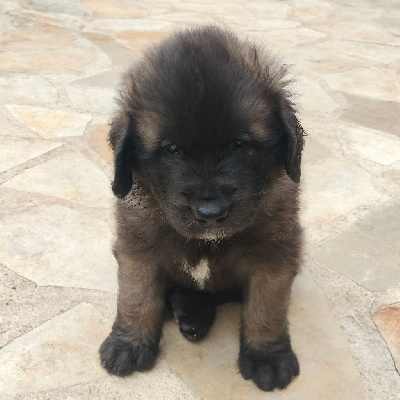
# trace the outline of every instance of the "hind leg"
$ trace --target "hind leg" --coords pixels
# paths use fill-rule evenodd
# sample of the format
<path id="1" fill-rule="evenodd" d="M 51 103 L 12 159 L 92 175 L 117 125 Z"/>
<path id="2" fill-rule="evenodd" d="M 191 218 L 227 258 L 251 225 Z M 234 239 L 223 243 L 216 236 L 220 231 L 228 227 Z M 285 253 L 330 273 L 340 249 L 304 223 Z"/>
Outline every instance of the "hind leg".
<path id="1" fill-rule="evenodd" d="M 172 293 L 170 298 L 173 314 L 179 326 L 180 331 L 185 338 L 193 342 L 199 341 L 205 337 L 214 321 L 216 312 L 216 303 L 214 295 L 208 292 L 202 292 L 187 288 L 177 287 Z"/>

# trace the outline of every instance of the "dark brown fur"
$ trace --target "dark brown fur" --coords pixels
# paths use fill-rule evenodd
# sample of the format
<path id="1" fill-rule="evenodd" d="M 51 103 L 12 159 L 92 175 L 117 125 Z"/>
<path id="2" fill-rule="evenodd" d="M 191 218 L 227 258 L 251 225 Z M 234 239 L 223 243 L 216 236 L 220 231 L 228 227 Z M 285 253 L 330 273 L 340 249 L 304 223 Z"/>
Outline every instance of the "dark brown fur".
<path id="1" fill-rule="evenodd" d="M 114 120 L 109 138 L 115 154 L 115 177 L 112 190 L 119 198 L 116 205 L 117 235 L 114 252 L 119 265 L 119 285 L 118 310 L 112 332 L 100 348 L 102 364 L 111 373 L 122 376 L 152 367 L 156 357 L 161 333 L 166 294 L 170 295 L 173 308 L 183 334 L 190 340 L 199 340 L 206 334 L 214 318 L 218 293 L 239 292 L 243 298 L 239 367 L 244 378 L 251 379 L 263 390 L 286 387 L 299 370 L 297 359 L 291 348 L 287 319 L 287 311 L 292 281 L 300 268 L 302 237 L 298 217 L 298 186 L 303 134 L 283 82 L 284 70 L 278 67 L 255 45 L 239 40 L 231 33 L 213 26 L 176 34 L 148 52 L 140 63 L 128 72 L 122 86 L 120 109 Z M 201 203 L 227 204 L 228 215 L 209 224 L 193 215 Z M 209 266 L 209 276 L 200 288 L 189 272 L 203 261 Z M 171 155 L 166 146 L 177 142 L 182 150 Z"/>

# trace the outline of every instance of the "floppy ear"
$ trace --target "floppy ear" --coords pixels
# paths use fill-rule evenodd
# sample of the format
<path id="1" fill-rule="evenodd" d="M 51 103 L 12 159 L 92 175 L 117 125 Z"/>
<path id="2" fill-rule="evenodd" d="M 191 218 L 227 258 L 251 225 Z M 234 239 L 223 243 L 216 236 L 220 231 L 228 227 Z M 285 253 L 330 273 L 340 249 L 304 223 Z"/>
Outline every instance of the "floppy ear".
<path id="1" fill-rule="evenodd" d="M 301 174 L 301 154 L 303 149 L 304 143 L 303 135 L 305 135 L 303 128 L 297 118 L 292 104 L 286 99 L 280 101 L 280 110 L 281 122 L 283 130 L 283 139 L 285 163 L 286 171 L 288 175 L 294 182 L 299 183 Z"/>
<path id="2" fill-rule="evenodd" d="M 135 166 L 134 143 L 134 124 L 131 118 L 126 115 L 119 115 L 113 120 L 108 139 L 111 146 L 114 152 L 114 180 L 112 184 L 112 191 L 117 197 L 122 198 L 126 196 L 130 192 L 133 183 L 132 172 Z"/>

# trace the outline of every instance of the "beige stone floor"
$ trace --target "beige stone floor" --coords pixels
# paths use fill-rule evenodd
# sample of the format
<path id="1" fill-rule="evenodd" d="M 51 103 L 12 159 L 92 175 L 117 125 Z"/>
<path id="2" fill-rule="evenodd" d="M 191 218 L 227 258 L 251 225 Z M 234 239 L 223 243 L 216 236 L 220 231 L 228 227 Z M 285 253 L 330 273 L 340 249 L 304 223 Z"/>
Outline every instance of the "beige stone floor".
<path id="1" fill-rule="evenodd" d="M 0 399 L 303 399 L 308 400 L 339 399 L 399 399 L 400 385 L 400 4 L 398 0 L 254 0 L 188 0 L 142 1 L 116 0 L 0 0 Z M 290 313 L 293 344 L 301 363 L 301 374 L 286 391 L 266 394 L 257 390 L 252 383 L 242 380 L 237 367 L 239 312 L 237 304 L 220 307 L 217 320 L 207 340 L 193 345 L 182 338 L 173 322 L 165 324 L 161 357 L 153 371 L 121 379 L 109 376 L 100 367 L 96 349 L 109 331 L 115 310 L 116 290 L 116 265 L 109 248 L 112 240 L 112 196 L 109 189 L 112 168 L 105 138 L 120 72 L 140 55 L 141 49 L 177 29 L 210 22 L 221 24 L 261 41 L 293 67 L 303 125 L 308 133 L 303 170 L 303 220 L 308 244 L 303 272 L 295 282 Z"/>

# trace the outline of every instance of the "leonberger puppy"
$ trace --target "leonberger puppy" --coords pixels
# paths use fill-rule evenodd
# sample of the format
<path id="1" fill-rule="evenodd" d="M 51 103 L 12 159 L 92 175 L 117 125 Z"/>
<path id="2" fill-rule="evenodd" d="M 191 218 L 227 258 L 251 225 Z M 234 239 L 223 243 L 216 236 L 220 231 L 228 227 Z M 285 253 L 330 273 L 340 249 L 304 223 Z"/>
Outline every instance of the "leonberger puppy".
<path id="1" fill-rule="evenodd" d="M 237 38 L 232 32 L 212 25 L 177 33 L 148 50 L 140 61 L 127 72 L 122 83 L 118 110 L 111 125 L 109 141 L 114 153 L 115 171 L 112 189 L 117 198 L 116 207 L 117 235 L 113 251 L 119 266 L 118 274 L 119 286 L 117 315 L 110 334 L 100 348 L 101 362 L 105 369 L 115 375 L 122 376 L 152 368 L 158 354 L 164 311 L 169 303 L 183 337 L 194 342 L 203 339 L 213 323 L 218 303 L 240 297 L 243 301 L 240 334 L 239 369 L 244 379 L 251 379 L 263 391 L 285 388 L 299 372 L 298 360 L 292 349 L 288 328 L 287 312 L 292 282 L 299 269 L 301 260 L 302 232 L 298 219 L 300 170 L 303 135 L 287 85 L 286 70 L 254 43 Z"/>

